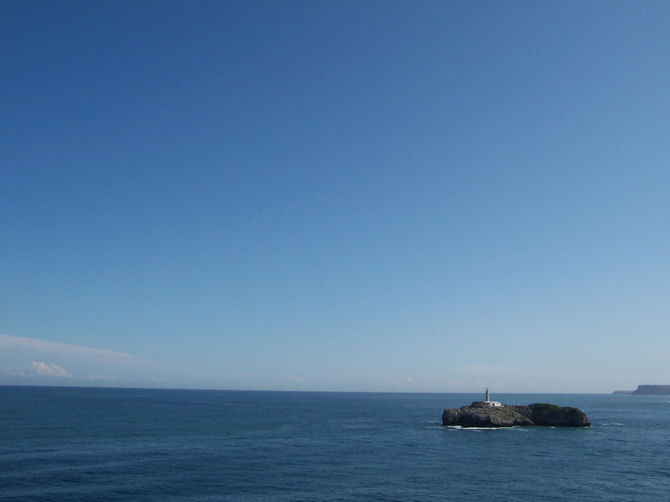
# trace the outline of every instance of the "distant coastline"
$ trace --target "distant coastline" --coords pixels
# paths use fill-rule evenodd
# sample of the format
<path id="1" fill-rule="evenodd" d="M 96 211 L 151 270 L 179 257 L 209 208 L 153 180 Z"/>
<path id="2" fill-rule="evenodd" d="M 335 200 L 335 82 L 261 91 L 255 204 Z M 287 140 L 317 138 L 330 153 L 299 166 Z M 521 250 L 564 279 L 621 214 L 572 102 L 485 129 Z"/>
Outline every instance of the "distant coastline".
<path id="1" fill-rule="evenodd" d="M 670 385 L 638 385 L 636 390 L 616 390 L 611 394 L 625 394 L 648 395 L 670 395 Z"/>

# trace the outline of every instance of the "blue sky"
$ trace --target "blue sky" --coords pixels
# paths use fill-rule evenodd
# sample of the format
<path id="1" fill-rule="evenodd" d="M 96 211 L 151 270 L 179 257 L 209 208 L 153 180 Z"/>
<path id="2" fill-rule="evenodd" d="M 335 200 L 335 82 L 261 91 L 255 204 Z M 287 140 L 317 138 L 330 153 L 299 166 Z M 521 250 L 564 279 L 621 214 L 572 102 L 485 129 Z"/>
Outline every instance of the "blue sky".
<path id="1" fill-rule="evenodd" d="M 643 383 L 670 383 L 667 357 L 670 352 L 670 170 L 670 39 L 667 34 L 670 3 L 654 2 L 9 2 L 0 4 L 0 232 L 0 383 L 36 383 L 168 386 L 261 389 L 425 391 L 479 391 L 484 385 L 501 392 L 606 392 Z"/>

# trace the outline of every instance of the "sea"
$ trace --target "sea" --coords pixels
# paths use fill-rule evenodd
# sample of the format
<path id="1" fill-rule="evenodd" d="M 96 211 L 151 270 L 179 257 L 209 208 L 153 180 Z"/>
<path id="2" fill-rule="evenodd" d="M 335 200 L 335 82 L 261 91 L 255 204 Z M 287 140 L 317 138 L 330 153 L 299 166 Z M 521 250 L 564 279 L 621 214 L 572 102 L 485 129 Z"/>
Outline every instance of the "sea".
<path id="1" fill-rule="evenodd" d="M 670 396 L 555 394 L 494 394 L 494 399 L 513 404 L 545 402 L 582 408 L 593 422 L 590 428 L 555 428 L 465 429 L 441 426 L 442 409 L 461 406 L 483 397 L 476 394 L 276 392 L 30 387 L 0 386 L 0 500 L 25 501 L 425 501 L 445 500 L 548 501 L 600 500 L 617 501 L 670 500 Z"/>

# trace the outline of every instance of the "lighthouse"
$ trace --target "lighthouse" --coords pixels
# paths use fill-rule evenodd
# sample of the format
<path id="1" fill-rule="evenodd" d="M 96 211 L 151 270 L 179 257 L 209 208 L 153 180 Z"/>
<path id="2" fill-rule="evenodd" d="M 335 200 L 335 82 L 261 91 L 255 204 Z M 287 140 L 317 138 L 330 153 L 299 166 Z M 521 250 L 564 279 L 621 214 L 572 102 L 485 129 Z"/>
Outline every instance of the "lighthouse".
<path id="1" fill-rule="evenodd" d="M 503 404 L 497 401 L 491 401 L 490 398 L 489 390 L 490 389 L 486 388 L 485 395 L 485 401 L 481 402 L 476 402 L 478 403 L 482 403 L 478 406 L 481 407 L 499 407 Z"/>

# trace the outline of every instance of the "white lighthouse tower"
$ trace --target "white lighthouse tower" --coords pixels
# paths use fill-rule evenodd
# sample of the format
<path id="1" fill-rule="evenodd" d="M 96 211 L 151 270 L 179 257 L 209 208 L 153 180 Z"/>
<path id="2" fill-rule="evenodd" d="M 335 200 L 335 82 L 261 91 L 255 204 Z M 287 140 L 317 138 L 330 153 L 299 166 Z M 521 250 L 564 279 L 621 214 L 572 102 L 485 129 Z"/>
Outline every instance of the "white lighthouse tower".
<path id="1" fill-rule="evenodd" d="M 486 388 L 484 405 L 488 407 L 497 407 L 502 406 L 502 403 L 501 403 L 497 401 L 492 401 L 490 400 L 490 396 L 488 388 Z"/>

